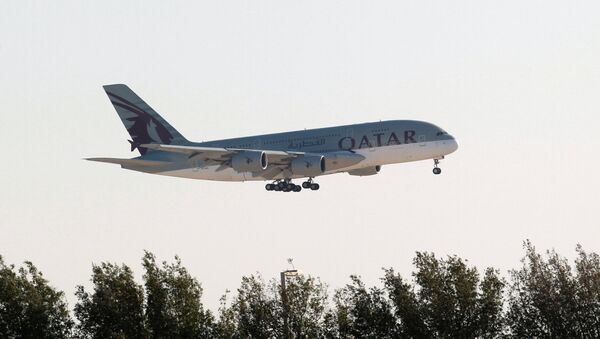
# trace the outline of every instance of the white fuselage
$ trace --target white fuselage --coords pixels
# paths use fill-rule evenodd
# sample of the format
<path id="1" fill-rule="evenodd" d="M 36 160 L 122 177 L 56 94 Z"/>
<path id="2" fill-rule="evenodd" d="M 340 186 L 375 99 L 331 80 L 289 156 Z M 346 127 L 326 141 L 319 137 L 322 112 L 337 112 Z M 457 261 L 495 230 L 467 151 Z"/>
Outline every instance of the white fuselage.
<path id="1" fill-rule="evenodd" d="M 355 153 L 362 155 L 366 158 L 358 164 L 348 167 L 325 172 L 324 175 L 350 171 L 355 169 L 366 168 L 376 166 L 432 159 L 440 159 L 453 152 L 458 148 L 457 142 L 453 139 L 442 140 L 395 145 L 366 148 L 355 150 Z M 169 171 L 155 173 L 162 175 L 194 179 L 224 181 L 262 181 L 267 179 L 254 173 L 246 172 L 237 172 L 230 167 L 224 169 L 218 165 L 209 165 L 201 167 L 192 167 Z M 280 174 L 271 179 L 284 179 L 284 175 Z M 305 177 L 298 175 L 291 175 L 290 179 Z"/>

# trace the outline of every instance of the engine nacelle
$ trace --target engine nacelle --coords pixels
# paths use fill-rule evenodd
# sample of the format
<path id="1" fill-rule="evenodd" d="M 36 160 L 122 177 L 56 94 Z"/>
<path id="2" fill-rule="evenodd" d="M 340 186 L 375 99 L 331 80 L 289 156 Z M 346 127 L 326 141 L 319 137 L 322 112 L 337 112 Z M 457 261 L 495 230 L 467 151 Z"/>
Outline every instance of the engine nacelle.
<path id="1" fill-rule="evenodd" d="M 266 169 L 268 165 L 268 162 L 266 153 L 262 151 L 244 151 L 234 155 L 231 159 L 231 165 L 234 170 L 238 172 L 258 172 Z"/>
<path id="2" fill-rule="evenodd" d="M 363 168 L 352 170 L 347 173 L 354 176 L 368 176 L 378 174 L 381 168 L 381 166 L 380 165 L 376 165 L 377 166 Z"/>
<path id="3" fill-rule="evenodd" d="M 325 158 L 320 155 L 305 155 L 295 159 L 291 163 L 291 169 L 293 174 L 311 177 L 316 176 L 322 174 L 326 171 L 326 167 Z"/>
<path id="4" fill-rule="evenodd" d="M 337 170 L 349 167 L 358 164 L 366 158 L 362 155 L 346 151 L 341 151 L 339 152 L 334 152 L 325 154 L 326 167 L 328 171 Z"/>

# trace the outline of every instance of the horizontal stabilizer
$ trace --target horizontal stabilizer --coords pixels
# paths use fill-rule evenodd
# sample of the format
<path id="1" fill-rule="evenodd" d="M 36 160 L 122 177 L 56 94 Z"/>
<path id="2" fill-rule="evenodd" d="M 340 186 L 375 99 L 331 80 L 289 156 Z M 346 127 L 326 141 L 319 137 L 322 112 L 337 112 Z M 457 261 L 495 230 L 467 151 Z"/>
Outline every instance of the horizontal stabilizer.
<path id="1" fill-rule="evenodd" d="M 166 165 L 170 163 L 165 161 L 156 161 L 137 159 L 131 159 L 109 158 L 86 158 L 85 160 L 117 164 L 124 166 L 143 166 L 152 167 Z"/>

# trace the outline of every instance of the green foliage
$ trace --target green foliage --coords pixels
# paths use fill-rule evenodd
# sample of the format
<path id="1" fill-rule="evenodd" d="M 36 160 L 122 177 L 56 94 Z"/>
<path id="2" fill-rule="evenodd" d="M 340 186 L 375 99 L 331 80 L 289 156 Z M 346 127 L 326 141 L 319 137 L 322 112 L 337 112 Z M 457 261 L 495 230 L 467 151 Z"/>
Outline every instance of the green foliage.
<path id="1" fill-rule="evenodd" d="M 0 255 L 0 338 L 66 338 L 70 337 L 73 322 L 70 317 L 63 293 L 56 290 L 48 285 L 48 282 L 31 262 L 25 262 L 25 267 L 20 267 L 16 273 L 14 265 L 7 266 Z"/>
<path id="2" fill-rule="evenodd" d="M 175 263 L 169 264 L 163 262 L 161 268 L 157 265 L 155 257 L 152 253 L 146 251 L 142 260 L 145 271 L 144 278 L 147 303 L 146 304 L 146 313 L 148 328 L 152 337 L 157 338 L 195 338 L 202 337 L 206 338 L 212 336 L 212 326 L 213 320 L 210 312 L 204 310 L 201 302 L 202 290 L 200 283 L 187 272 L 186 268 L 182 266 L 180 258 L 175 255 Z"/>
<path id="3" fill-rule="evenodd" d="M 260 276 L 252 275 L 248 277 L 243 277 L 236 299 L 232 306 L 236 321 L 237 328 L 236 337 L 243 338 L 271 338 L 281 333 L 281 306 L 277 301 L 273 287 L 269 289 Z"/>
<path id="4" fill-rule="evenodd" d="M 600 337 L 600 256 L 596 253 L 588 253 L 584 251 L 582 247 L 578 244 L 577 249 L 578 257 L 575 261 L 576 277 L 578 287 L 577 292 L 577 300 L 578 304 L 577 311 L 578 329 L 582 337 Z"/>
<path id="5" fill-rule="evenodd" d="M 219 320 L 216 327 L 220 338 L 283 338 L 287 337 L 298 338 L 315 338 L 323 336 L 327 299 L 326 286 L 317 279 L 309 276 L 298 275 L 286 277 L 286 307 L 284 308 L 281 285 L 274 279 L 267 283 L 258 275 L 252 275 L 242 278 L 241 285 L 235 298 L 229 306 L 227 302 L 227 294 L 221 298 L 221 305 L 219 309 Z M 286 332 L 286 322 L 288 331 Z"/>
<path id="6" fill-rule="evenodd" d="M 286 276 L 286 288 L 285 290 L 287 307 L 284 310 L 283 305 L 279 308 L 283 311 L 282 317 L 287 317 L 289 332 L 293 338 L 316 338 L 322 336 L 323 332 L 327 302 L 327 287 L 314 277 L 301 275 Z M 281 285 L 277 285 L 278 289 L 278 293 L 274 298 L 280 302 L 282 294 Z"/>
<path id="7" fill-rule="evenodd" d="M 145 326 L 144 305 L 144 295 L 142 287 L 135 283 L 131 269 L 125 265 L 120 266 L 108 263 L 103 263 L 99 265 L 93 265 L 92 281 L 95 288 L 91 294 L 85 291 L 84 286 L 78 286 L 76 294 L 79 301 L 75 306 L 75 315 L 79 322 L 77 326 L 78 336 L 85 338 L 147 338 L 147 331 Z"/>
<path id="8" fill-rule="evenodd" d="M 236 311 L 233 307 L 229 307 L 227 302 L 230 291 L 226 290 L 225 294 L 220 298 L 220 304 L 218 312 L 219 312 L 218 320 L 215 324 L 215 332 L 219 338 L 228 339 L 237 338 L 237 320 Z"/>
<path id="9" fill-rule="evenodd" d="M 600 257 L 596 254 L 587 254 L 579 245 L 577 249 L 578 257 L 575 262 L 575 274 L 564 257 L 559 256 L 555 251 L 546 251 L 547 260 L 537 253 L 533 245 L 528 240 L 524 245 L 526 254 L 522 261 L 522 267 L 518 270 L 511 271 L 512 283 L 508 297 L 508 320 L 511 336 L 518 337 L 559 338 L 600 337 Z"/>
<path id="10" fill-rule="evenodd" d="M 6 266 L 0 256 L 0 338 L 66 338 L 74 335 L 84 338 L 408 338 L 495 338 L 499 337 L 530 338 L 600 338 L 600 256 L 577 247 L 577 257 L 573 266 L 553 250 L 540 255 L 527 240 L 521 268 L 510 272 L 508 291 L 504 294 L 506 284 L 495 269 L 489 268 L 481 273 L 457 255 L 439 259 L 431 253 L 417 252 L 413 261 L 415 269 L 409 281 L 391 269 L 384 270 L 383 287 L 369 287 L 357 276 L 350 276 L 350 283 L 335 292 L 330 305 L 326 286 L 318 279 L 302 275 L 285 275 L 285 291 L 278 278 L 265 282 L 259 274 L 243 277 L 235 295 L 230 299 L 228 290 L 222 298 L 217 320 L 201 305 L 202 287 L 189 273 L 176 255 L 173 263 L 157 263 L 154 255 L 146 251 L 142 259 L 144 287 L 136 284 L 130 267 L 106 263 L 93 265 L 92 276 L 93 289 L 90 293 L 78 285 L 76 294 L 78 301 L 74 309 L 77 325 L 71 319 L 62 293 L 54 290 L 31 263 L 17 270 L 12 266 Z"/>
<path id="11" fill-rule="evenodd" d="M 335 309 L 335 313 L 334 317 L 338 328 L 338 335 L 343 338 L 393 338 L 397 336 L 398 330 L 395 318 L 392 311 L 392 307 L 385 295 L 385 291 L 376 287 L 367 289 L 361 279 L 356 276 L 351 276 L 352 282 L 336 292 L 334 297 Z"/>
<path id="12" fill-rule="evenodd" d="M 417 252 L 414 262 L 417 270 L 413 274 L 416 286 L 412 286 L 405 281 L 391 269 L 385 271 L 384 283 L 394 305 L 395 313 L 400 323 L 400 330 L 403 337 L 418 338 L 427 337 L 450 338 L 479 338 L 495 337 L 499 335 L 502 329 L 502 292 L 504 284 L 497 271 L 491 269 L 487 269 L 481 282 L 476 268 L 469 268 L 463 260 L 455 256 L 451 256 L 446 259 L 437 259 L 433 254 Z"/>

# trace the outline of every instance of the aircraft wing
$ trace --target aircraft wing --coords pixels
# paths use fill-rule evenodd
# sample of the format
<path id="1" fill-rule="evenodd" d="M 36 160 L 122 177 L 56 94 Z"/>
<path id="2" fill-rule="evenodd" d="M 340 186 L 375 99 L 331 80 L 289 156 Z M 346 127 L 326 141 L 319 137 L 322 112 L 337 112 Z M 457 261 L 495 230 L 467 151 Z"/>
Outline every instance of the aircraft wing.
<path id="1" fill-rule="evenodd" d="M 153 167 L 167 165 L 171 162 L 159 161 L 154 161 L 138 159 L 132 159 L 110 158 L 86 158 L 85 160 L 117 164 L 124 166 L 130 165 L 134 166 Z"/>
<path id="2" fill-rule="evenodd" d="M 234 148 L 205 147 L 195 146 L 168 145 L 162 144 L 142 144 L 140 147 L 149 149 L 162 151 L 183 154 L 187 155 L 189 159 L 196 158 L 209 162 L 220 163 L 224 165 L 229 165 L 229 162 L 232 156 L 241 152 L 248 151 L 256 151 L 265 152 L 268 157 L 270 165 L 281 165 L 288 166 L 292 159 L 305 154 L 304 152 L 291 152 L 285 151 L 263 150 L 240 149 Z"/>

